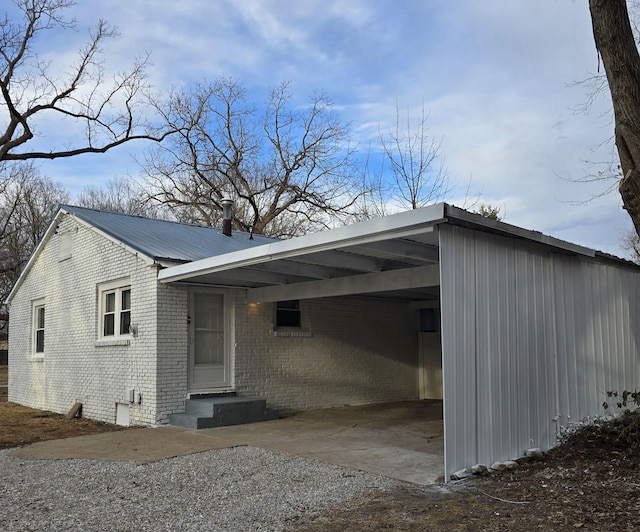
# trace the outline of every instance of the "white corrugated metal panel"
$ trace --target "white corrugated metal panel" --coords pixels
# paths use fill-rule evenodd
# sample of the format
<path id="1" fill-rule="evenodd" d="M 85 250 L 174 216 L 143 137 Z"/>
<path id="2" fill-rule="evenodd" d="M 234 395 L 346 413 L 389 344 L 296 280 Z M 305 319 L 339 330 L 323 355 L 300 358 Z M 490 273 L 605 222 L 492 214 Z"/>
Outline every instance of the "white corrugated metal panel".
<path id="1" fill-rule="evenodd" d="M 607 264 L 583 261 L 571 257 L 553 256 L 558 348 L 558 388 L 560 421 L 564 425 L 602 412 L 600 406 L 607 390 L 635 389 L 640 379 L 638 360 L 640 342 L 637 299 L 639 286 L 637 273 L 631 270 L 617 268 Z"/>
<path id="2" fill-rule="evenodd" d="M 476 368 L 475 345 L 476 340 L 475 303 L 475 243 L 473 239 L 455 239 L 451 233 L 453 228 L 441 225 L 440 246 L 441 307 L 443 379 L 445 447 L 445 471 L 450 473 L 454 471 L 454 465 L 460 464 L 459 469 L 474 461 L 477 454 Z"/>
<path id="3" fill-rule="evenodd" d="M 445 225 L 440 227 L 441 293 L 445 433 L 445 468 L 448 473 L 479 463 L 487 464 L 519 456 L 530 447 L 550 448 L 555 442 L 559 425 L 601 413 L 606 390 L 636 387 L 639 380 L 640 328 L 637 299 L 640 286 L 637 271 L 583 257 L 553 254 L 546 247 L 526 241 Z"/>

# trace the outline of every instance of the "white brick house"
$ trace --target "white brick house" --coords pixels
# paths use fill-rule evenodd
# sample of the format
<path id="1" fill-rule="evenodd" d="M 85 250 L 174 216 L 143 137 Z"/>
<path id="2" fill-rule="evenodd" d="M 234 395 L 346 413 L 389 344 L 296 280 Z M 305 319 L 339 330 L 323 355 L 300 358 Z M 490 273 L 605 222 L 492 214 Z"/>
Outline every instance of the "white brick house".
<path id="1" fill-rule="evenodd" d="M 445 472 L 517 457 L 530 447 L 550 448 L 563 425 L 601 413 L 606 390 L 635 389 L 640 381 L 640 267 L 616 257 L 464 211 L 445 203 L 283 241 L 237 233 L 227 237 L 219 230 L 63 206 L 10 294 L 9 369 L 9 401 L 64 413 L 81 401 L 85 417 L 112 422 L 155 425 L 173 421 L 194 396 L 225 392 L 260 398 L 276 411 L 425 398 L 444 401 Z"/>
<path id="2" fill-rule="evenodd" d="M 163 284 L 158 281 L 159 269 L 211 255 L 258 246 L 274 240 L 240 233 L 227 237 L 219 230 L 65 206 L 59 211 L 10 296 L 10 355 L 9 400 L 32 407 L 65 413 L 77 402 L 82 402 L 84 417 L 109 422 L 154 425 L 167 423 L 171 414 L 183 411 L 188 394 L 229 391 L 265 398 L 270 408 L 281 411 L 350 404 L 418 398 L 418 383 L 415 371 L 417 356 L 417 323 L 412 312 L 403 305 L 383 304 L 355 298 L 300 302 L 300 327 L 277 326 L 276 303 L 252 305 L 245 302 L 245 289 L 205 286 L 201 283 Z M 221 344 L 214 349 L 215 364 L 199 364 L 191 347 L 197 335 Z M 198 315 L 220 312 L 219 322 L 197 328 Z M 384 321 L 384 329 L 375 325 Z"/>

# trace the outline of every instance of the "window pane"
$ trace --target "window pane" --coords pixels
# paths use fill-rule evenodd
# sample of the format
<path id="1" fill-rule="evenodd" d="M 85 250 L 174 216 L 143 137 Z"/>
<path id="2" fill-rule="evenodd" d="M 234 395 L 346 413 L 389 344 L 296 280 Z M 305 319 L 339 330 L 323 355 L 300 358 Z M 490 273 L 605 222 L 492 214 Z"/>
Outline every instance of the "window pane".
<path id="1" fill-rule="evenodd" d="M 439 316 L 438 309 L 432 308 L 425 309 L 420 309 L 420 332 L 439 332 Z"/>
<path id="2" fill-rule="evenodd" d="M 293 300 L 291 301 L 282 301 L 277 303 L 276 324 L 277 327 L 294 327 L 298 328 L 301 327 L 301 319 L 300 304 L 298 300 Z"/>
<path id="3" fill-rule="evenodd" d="M 223 296 L 212 294 L 195 294 L 194 302 L 195 320 L 194 326 L 198 329 L 208 329 L 206 330 L 222 329 L 224 323 L 223 302 Z"/>
<path id="4" fill-rule="evenodd" d="M 129 334 L 130 322 L 130 311 L 123 311 L 120 315 L 120 334 Z"/>
<path id="5" fill-rule="evenodd" d="M 131 293 L 130 289 L 127 289 L 122 291 L 122 298 L 121 309 L 124 310 L 130 310 L 131 306 Z"/>
<path id="6" fill-rule="evenodd" d="M 36 332 L 36 352 L 39 353 L 43 353 L 44 351 L 44 330 L 39 330 L 37 331 Z"/>
<path id="7" fill-rule="evenodd" d="M 35 308 L 34 322 L 34 331 L 35 335 L 34 342 L 34 349 L 36 353 L 44 353 L 44 338 L 45 330 L 44 332 L 45 320 L 45 306 L 40 306 Z"/>
<path id="8" fill-rule="evenodd" d="M 113 336 L 114 334 L 114 321 L 115 317 L 114 314 L 108 314 L 104 316 L 104 326 L 103 335 L 106 336 Z"/>
<path id="9" fill-rule="evenodd" d="M 195 359 L 195 364 L 223 364 L 224 360 L 224 337 L 222 332 L 196 331 L 194 351 Z"/>
<path id="10" fill-rule="evenodd" d="M 299 300 L 291 300 L 289 301 L 281 301 L 277 303 L 277 306 L 278 310 L 298 310 L 300 309 L 300 305 Z"/>
<path id="11" fill-rule="evenodd" d="M 107 293 L 105 296 L 105 312 L 115 312 L 115 296 L 116 296 L 115 292 L 110 292 L 112 293 Z"/>

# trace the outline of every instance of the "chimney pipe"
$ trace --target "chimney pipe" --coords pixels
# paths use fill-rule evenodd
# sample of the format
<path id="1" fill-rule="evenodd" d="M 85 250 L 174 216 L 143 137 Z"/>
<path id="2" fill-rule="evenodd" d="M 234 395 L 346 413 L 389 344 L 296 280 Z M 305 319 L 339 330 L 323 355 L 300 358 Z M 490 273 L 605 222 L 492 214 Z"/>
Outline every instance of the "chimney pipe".
<path id="1" fill-rule="evenodd" d="M 232 236 L 231 226 L 232 224 L 232 208 L 234 201 L 230 198 L 226 197 L 221 200 L 221 202 L 223 209 L 222 229 L 222 233 L 226 236 Z"/>

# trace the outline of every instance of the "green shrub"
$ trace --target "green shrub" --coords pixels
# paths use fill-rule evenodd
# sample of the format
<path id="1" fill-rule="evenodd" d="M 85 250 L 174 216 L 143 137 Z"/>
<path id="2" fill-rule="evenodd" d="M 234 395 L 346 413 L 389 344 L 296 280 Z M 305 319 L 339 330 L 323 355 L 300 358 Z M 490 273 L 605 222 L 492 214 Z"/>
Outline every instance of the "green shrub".
<path id="1" fill-rule="evenodd" d="M 640 412 L 636 410 L 631 411 L 631 408 L 640 406 L 640 391 L 632 391 L 625 390 L 621 392 L 613 391 L 607 391 L 607 397 L 614 399 L 613 403 L 619 408 L 624 408 L 625 411 L 621 417 L 612 423 L 610 429 L 614 430 L 616 437 L 616 444 L 620 447 L 631 453 L 640 452 Z M 607 409 L 611 406 L 609 402 L 605 401 L 602 406 Z"/>
<path id="2" fill-rule="evenodd" d="M 607 391 L 607 398 L 616 398 L 616 406 L 619 408 L 628 408 L 629 403 L 636 406 L 640 406 L 640 392 L 638 391 L 631 392 L 625 389 L 620 395 L 617 391 Z M 609 403 L 605 401 L 602 406 L 606 409 L 610 407 Z"/>

